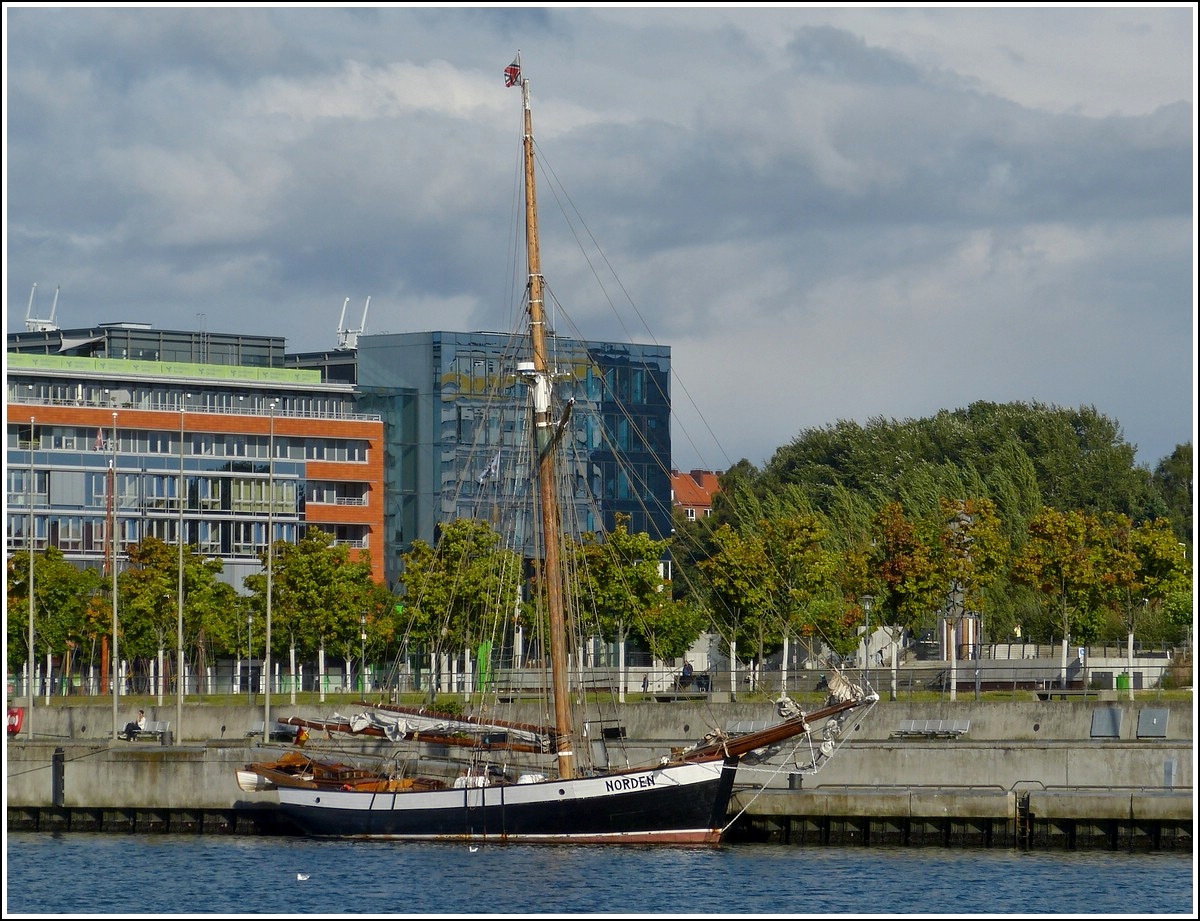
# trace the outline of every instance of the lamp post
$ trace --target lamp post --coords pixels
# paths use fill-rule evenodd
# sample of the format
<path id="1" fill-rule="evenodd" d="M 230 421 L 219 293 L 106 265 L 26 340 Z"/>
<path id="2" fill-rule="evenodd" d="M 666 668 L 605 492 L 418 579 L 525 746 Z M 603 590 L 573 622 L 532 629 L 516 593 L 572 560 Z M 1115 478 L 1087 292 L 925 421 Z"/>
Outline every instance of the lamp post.
<path id="1" fill-rule="evenodd" d="M 963 619 L 965 608 L 965 597 L 962 585 L 959 581 L 955 580 L 952 584 L 949 609 L 949 647 L 950 677 L 949 700 L 957 702 L 958 670 L 958 631 Z"/>
<path id="2" fill-rule="evenodd" d="M 979 701 L 981 696 L 981 668 L 982 646 L 982 625 L 983 623 L 982 610 L 974 612 L 976 616 L 974 624 L 975 637 L 974 650 L 974 677 L 975 681 L 974 696 L 975 701 Z"/>
<path id="3" fill-rule="evenodd" d="M 160 708 L 163 704 L 165 689 L 165 667 L 164 658 L 169 664 L 169 656 L 165 656 L 164 644 L 161 639 L 159 643 L 157 662 L 156 665 L 158 673 L 156 682 L 157 690 L 156 694 L 157 698 L 157 704 Z M 168 608 L 170 597 L 169 592 L 163 593 L 164 607 L 164 613 Z"/>
<path id="4" fill-rule="evenodd" d="M 270 404 L 270 422 L 268 448 L 269 461 L 268 474 L 267 544 L 266 577 L 267 581 L 266 598 L 266 628 L 264 658 L 265 685 L 264 690 L 264 741 L 270 741 L 270 702 L 272 675 L 271 668 L 272 595 L 273 529 L 274 485 L 273 467 L 274 455 L 274 421 L 276 401 L 272 400 Z"/>
<path id="5" fill-rule="evenodd" d="M 118 739 L 120 730 L 119 719 L 120 678 L 119 671 L 118 634 L 118 599 L 117 554 L 118 550 L 117 527 L 117 426 L 118 412 L 112 412 L 112 447 L 110 491 L 110 501 L 113 512 L 112 517 L 111 551 L 112 563 L 111 579 L 112 605 L 112 663 L 111 670 L 112 692 L 112 729 L 114 742 Z"/>
<path id="6" fill-rule="evenodd" d="M 29 466 L 29 482 L 27 490 L 29 521 L 28 550 L 28 578 L 29 600 L 28 646 L 27 680 L 26 684 L 27 698 L 27 711 L 26 716 L 27 722 L 26 740 L 33 740 L 34 672 L 35 663 L 34 654 L 34 645 L 35 633 L 34 629 L 35 611 L 34 580 L 34 552 L 35 548 L 34 533 L 34 507 L 33 503 L 35 470 L 34 463 L 34 431 L 35 417 L 30 416 Z"/>
<path id="7" fill-rule="evenodd" d="M 249 704 L 253 705 L 252 663 L 252 625 L 253 617 L 252 613 L 247 613 L 247 620 L 248 627 L 247 642 L 246 683 Z"/>
<path id="8" fill-rule="evenodd" d="M 176 736 L 182 740 L 183 726 L 183 705 L 185 693 L 184 625 L 184 563 L 186 487 L 184 465 L 185 437 L 185 416 L 186 400 L 191 397 L 186 392 L 181 399 L 180 408 L 179 478 L 178 493 L 178 558 L 177 563 L 178 573 L 177 596 L 177 669 Z"/>
<path id="9" fill-rule="evenodd" d="M 366 696 L 365 677 L 366 679 L 365 658 L 366 620 L 366 614 L 365 611 L 360 614 L 360 654 L 361 692 L 365 701 Z"/>
<path id="10" fill-rule="evenodd" d="M 869 594 L 865 594 L 860 599 L 864 612 L 865 617 L 864 640 L 865 662 L 864 674 L 865 682 L 868 688 L 870 687 L 870 680 L 869 676 L 870 668 L 870 614 L 873 601 L 873 596 Z"/>

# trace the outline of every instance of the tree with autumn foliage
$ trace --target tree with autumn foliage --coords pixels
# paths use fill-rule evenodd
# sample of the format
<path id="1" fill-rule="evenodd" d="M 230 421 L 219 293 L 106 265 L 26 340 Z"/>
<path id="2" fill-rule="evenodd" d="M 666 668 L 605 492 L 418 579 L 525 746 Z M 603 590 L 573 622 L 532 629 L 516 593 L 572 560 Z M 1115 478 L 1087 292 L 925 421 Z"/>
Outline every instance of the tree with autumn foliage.
<path id="1" fill-rule="evenodd" d="M 1062 650 L 1060 684 L 1065 687 L 1067 676 L 1067 649 L 1072 636 L 1083 645 L 1100 634 L 1103 624 L 1103 576 L 1106 560 L 1111 559 L 1107 536 L 1097 517 L 1078 511 L 1065 513 L 1051 508 L 1044 508 L 1029 521 L 1026 544 L 1013 560 L 1012 569 L 1014 579 L 1035 589 L 1060 618 Z"/>

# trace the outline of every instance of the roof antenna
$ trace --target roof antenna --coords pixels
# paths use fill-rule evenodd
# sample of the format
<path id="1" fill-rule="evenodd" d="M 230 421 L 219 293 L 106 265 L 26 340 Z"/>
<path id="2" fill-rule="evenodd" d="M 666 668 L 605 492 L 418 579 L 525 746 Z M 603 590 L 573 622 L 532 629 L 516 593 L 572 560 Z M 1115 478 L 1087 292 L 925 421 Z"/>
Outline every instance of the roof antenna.
<path id="1" fill-rule="evenodd" d="M 370 302 L 370 295 L 366 300 L 359 329 L 349 329 L 344 326 L 346 308 L 350 297 L 345 298 L 338 327 L 338 350 L 351 350 L 356 349 L 358 336 L 366 331 L 366 320 Z"/>
<path id="2" fill-rule="evenodd" d="M 60 288 L 56 287 L 55 295 L 49 319 L 38 319 L 32 317 L 32 309 L 38 283 L 34 282 L 30 295 L 25 318 L 25 326 L 27 331 L 38 332 L 54 331 L 60 329 L 55 322 L 55 317 Z"/>

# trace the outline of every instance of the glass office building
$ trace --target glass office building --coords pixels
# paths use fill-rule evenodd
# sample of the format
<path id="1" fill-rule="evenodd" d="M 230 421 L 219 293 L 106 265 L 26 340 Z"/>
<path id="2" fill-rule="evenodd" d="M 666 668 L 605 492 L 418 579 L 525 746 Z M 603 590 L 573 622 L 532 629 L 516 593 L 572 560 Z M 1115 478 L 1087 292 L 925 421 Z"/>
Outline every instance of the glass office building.
<path id="1" fill-rule="evenodd" d="M 517 368 L 530 358 L 527 339 L 500 333 L 436 331 L 362 336 L 357 341 L 357 387 L 360 411 L 383 417 L 386 473 L 384 527 L 389 547 L 386 576 L 390 585 L 398 575 L 399 557 L 417 537 L 433 542 L 438 523 L 460 517 L 497 517 L 496 507 L 512 497 L 498 485 L 529 483 L 527 387 Z M 575 532 L 606 531 L 615 527 L 618 515 L 628 516 L 630 529 L 662 540 L 671 534 L 670 350 L 668 346 L 578 341 L 554 337 L 549 342 L 559 398 L 575 400 L 567 431 L 568 477 L 576 482 Z M 529 534 L 514 533 L 514 544 L 528 549 Z M 524 527 L 514 517 L 512 528 Z"/>

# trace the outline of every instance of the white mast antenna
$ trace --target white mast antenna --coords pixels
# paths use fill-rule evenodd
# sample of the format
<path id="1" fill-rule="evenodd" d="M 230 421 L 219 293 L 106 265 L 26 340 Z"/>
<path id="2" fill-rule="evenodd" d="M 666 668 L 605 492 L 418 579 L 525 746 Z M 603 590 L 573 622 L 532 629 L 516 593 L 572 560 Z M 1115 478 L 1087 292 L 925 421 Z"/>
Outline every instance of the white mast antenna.
<path id="1" fill-rule="evenodd" d="M 352 350 L 357 348 L 357 337 L 366 330 L 366 319 L 370 301 L 370 296 L 368 296 L 359 329 L 349 329 L 344 327 L 345 313 L 349 298 L 345 299 L 342 310 L 342 315 L 339 321 L 338 336 L 338 349 Z"/>
<path id="2" fill-rule="evenodd" d="M 60 288 L 56 287 L 55 297 L 49 319 L 40 319 L 32 317 L 32 310 L 37 288 L 37 283 L 33 283 L 27 309 L 25 320 L 26 331 L 39 332 L 53 331 L 59 328 L 55 322 L 57 304 Z"/>
<path id="3" fill-rule="evenodd" d="M 346 309 L 349 301 L 349 297 L 345 297 L 337 329 L 338 333 L 339 348 L 344 345 L 344 337 L 345 333 L 344 324 Z"/>

